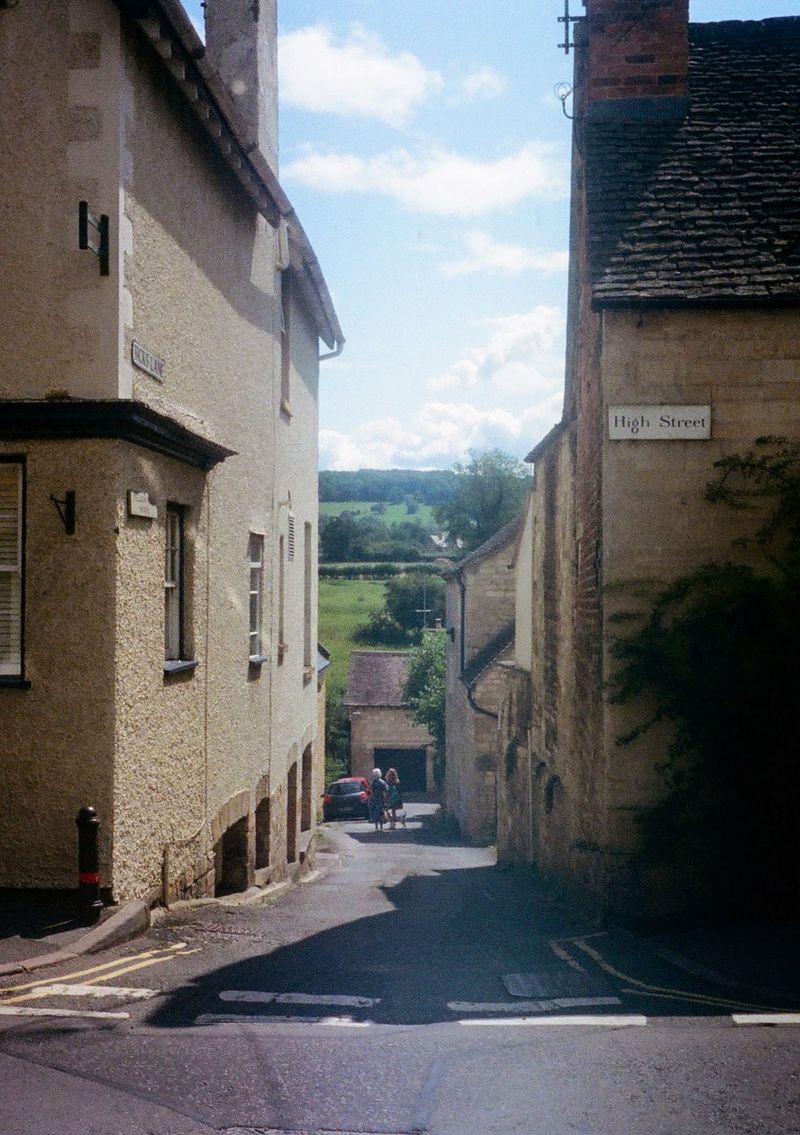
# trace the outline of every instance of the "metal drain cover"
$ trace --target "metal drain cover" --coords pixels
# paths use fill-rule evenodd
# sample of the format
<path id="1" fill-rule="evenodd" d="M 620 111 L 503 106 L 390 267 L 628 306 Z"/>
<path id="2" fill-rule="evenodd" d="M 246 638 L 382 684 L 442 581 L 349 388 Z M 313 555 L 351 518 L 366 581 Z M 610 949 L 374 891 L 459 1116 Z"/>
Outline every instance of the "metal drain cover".
<path id="1" fill-rule="evenodd" d="M 596 995 L 607 991 L 609 987 L 602 977 L 560 968 L 551 968 L 543 967 L 535 972 L 504 975 L 502 979 L 508 993 L 513 997 L 547 999 L 569 997 L 584 997 Z"/>

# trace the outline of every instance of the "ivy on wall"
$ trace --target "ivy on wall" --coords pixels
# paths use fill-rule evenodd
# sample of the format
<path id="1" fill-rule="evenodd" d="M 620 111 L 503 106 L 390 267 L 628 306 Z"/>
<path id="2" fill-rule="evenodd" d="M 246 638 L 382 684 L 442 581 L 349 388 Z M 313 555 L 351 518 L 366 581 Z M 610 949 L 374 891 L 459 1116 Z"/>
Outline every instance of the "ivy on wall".
<path id="1" fill-rule="evenodd" d="M 730 561 L 704 565 L 661 590 L 646 613 L 612 647 L 617 666 L 611 685 L 611 702 L 650 705 L 652 711 L 618 742 L 627 745 L 662 722 L 670 723 L 670 737 L 661 766 L 667 789 L 662 802 L 641 817 L 643 860 L 652 863 L 690 857 L 738 882 L 742 890 L 767 896 L 784 890 L 793 875 L 800 785 L 800 749 L 795 715 L 800 681 L 800 444 L 773 437 L 757 439 L 750 451 L 716 461 L 717 476 L 707 487 L 706 499 L 755 515 L 754 532 L 736 541 L 738 548 L 761 552 L 748 563 Z"/>

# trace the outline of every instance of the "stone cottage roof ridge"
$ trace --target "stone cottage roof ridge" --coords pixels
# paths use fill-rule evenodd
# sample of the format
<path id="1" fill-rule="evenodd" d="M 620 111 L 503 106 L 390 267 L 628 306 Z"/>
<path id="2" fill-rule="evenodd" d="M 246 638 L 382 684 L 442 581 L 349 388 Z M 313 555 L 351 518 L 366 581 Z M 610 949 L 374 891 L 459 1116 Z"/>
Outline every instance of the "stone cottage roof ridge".
<path id="1" fill-rule="evenodd" d="M 795 302 L 800 296 L 800 135 L 797 126 L 800 103 L 800 16 L 689 25 L 689 115 L 681 122 L 586 121 L 585 130 L 586 175 L 592 291 L 594 307 Z"/>
<path id="2" fill-rule="evenodd" d="M 506 544 L 510 543 L 515 537 L 522 518 L 518 516 L 501 527 L 497 532 L 469 554 L 453 565 L 453 570 L 459 570 L 472 565 L 491 555 Z"/>
<path id="3" fill-rule="evenodd" d="M 402 694 L 408 674 L 409 656 L 408 652 L 392 651 L 353 651 L 350 656 L 347 688 L 344 702 L 344 706 L 402 707 L 407 704 Z"/>

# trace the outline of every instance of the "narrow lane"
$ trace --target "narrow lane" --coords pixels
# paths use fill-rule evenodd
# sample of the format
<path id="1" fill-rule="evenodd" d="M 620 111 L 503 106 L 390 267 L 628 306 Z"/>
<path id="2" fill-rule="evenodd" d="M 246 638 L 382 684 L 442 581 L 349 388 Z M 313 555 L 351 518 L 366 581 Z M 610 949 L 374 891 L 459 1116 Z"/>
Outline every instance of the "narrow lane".
<path id="1" fill-rule="evenodd" d="M 14 1135 L 233 1132 L 306 1133 L 541 1133 L 663 1135 L 684 1132 L 796 1135 L 798 1107 L 796 1069 L 800 1032 L 788 1014 L 800 1006 L 758 997 L 703 973 L 687 974 L 625 930 L 601 931 L 579 912 L 557 901 L 524 872 L 498 870 L 488 850 L 459 846 L 439 838 L 431 806 L 417 805 L 409 828 L 377 835 L 363 823 L 328 825 L 326 839 L 338 865 L 326 875 L 259 906 L 212 903 L 180 908 L 135 943 L 8 987 L 0 995 L 0 1072 L 15 1089 L 14 1101 L 32 1099 L 39 1084 L 46 1106 L 36 1114 L 0 1098 L 0 1129 Z M 785 1029 L 756 1027 L 752 1014 L 776 1012 Z M 24 1010 L 88 1015 L 51 1017 L 16 1015 Z"/>

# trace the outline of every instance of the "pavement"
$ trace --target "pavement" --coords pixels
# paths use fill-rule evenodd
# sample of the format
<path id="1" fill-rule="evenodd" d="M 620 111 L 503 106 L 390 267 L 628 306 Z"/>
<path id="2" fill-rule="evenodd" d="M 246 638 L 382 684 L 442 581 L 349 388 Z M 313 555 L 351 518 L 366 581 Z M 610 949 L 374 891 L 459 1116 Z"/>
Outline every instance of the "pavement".
<path id="1" fill-rule="evenodd" d="M 630 935 L 636 945 L 692 975 L 765 997 L 787 999 L 800 1006 L 800 920 L 784 918 L 777 920 L 711 922 L 701 925 L 641 929 L 621 928 L 620 933 Z M 159 909 L 151 911 L 144 902 L 131 902 L 105 908 L 94 926 L 81 920 L 75 892 L 65 891 L 0 889 L 0 977 L 34 971 L 103 950 L 138 936 L 164 913 Z M 244 903 L 264 900 L 264 888 L 201 903 Z M 305 879 L 307 883 L 330 868 L 320 863 L 322 870 L 314 872 Z M 290 887 L 292 883 L 266 888 L 270 892 Z"/>
<path id="2" fill-rule="evenodd" d="M 104 908 L 98 920 L 89 924 L 82 918 L 76 892 L 67 890 L 4 889 L 0 890 L 0 977 L 21 972 L 26 973 L 104 949 L 140 934 L 150 926 L 150 912 L 145 902 L 131 902 Z"/>

